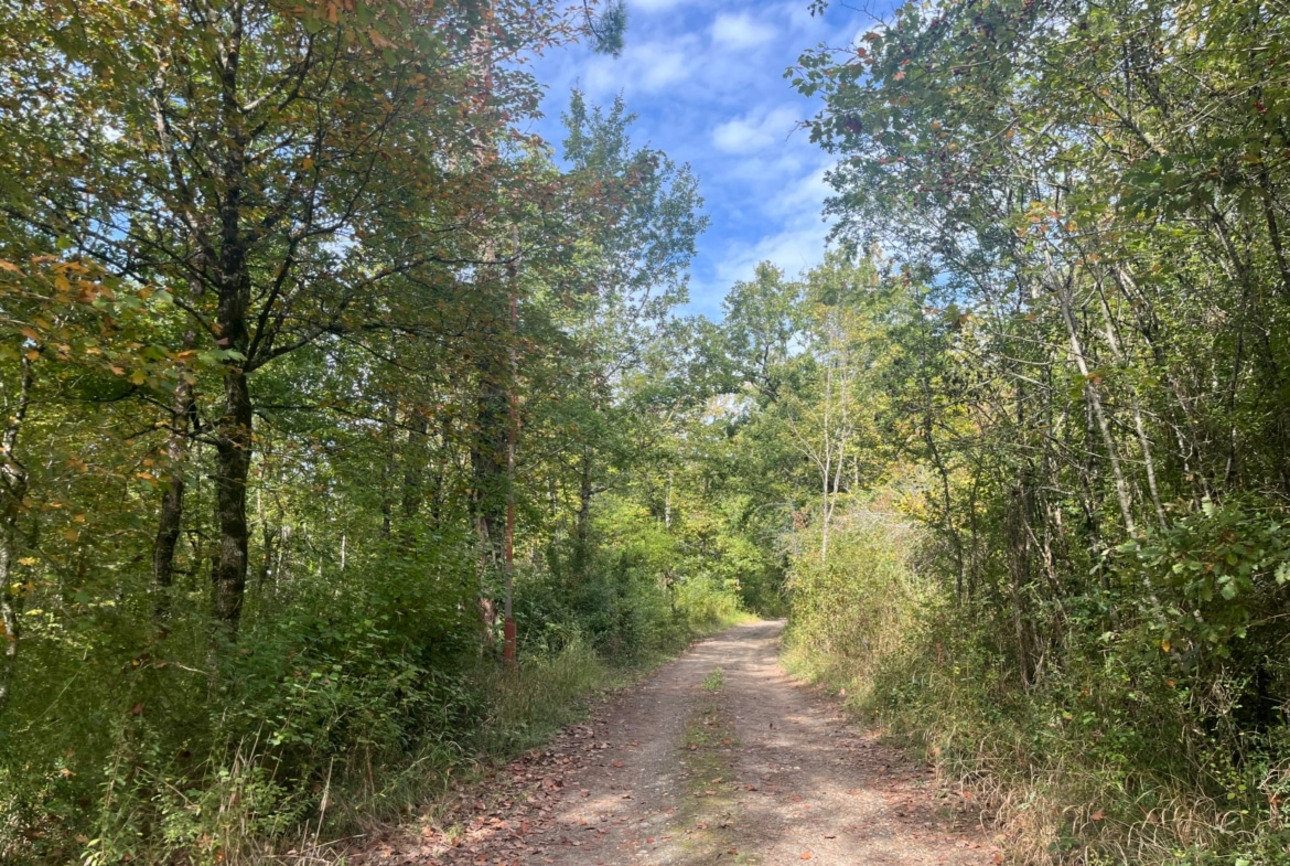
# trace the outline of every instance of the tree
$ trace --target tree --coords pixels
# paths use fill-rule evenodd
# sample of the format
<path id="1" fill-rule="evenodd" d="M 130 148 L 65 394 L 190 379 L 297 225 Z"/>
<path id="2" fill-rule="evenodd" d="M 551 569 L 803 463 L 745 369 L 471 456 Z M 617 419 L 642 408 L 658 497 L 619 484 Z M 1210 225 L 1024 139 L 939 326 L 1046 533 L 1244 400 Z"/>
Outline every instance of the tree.
<path id="1" fill-rule="evenodd" d="M 254 451 L 252 376 L 274 360 L 322 339 L 372 331 L 391 309 L 409 310 L 388 300 L 399 292 L 415 294 L 488 257 L 480 238 L 499 205 L 490 192 L 500 184 L 523 185 L 506 160 L 480 164 L 467 159 L 480 135 L 506 137 L 480 128 L 531 107 L 531 81 L 518 66 L 497 67 L 486 90 L 478 79 L 476 31 L 487 28 L 492 62 L 573 33 L 573 22 L 508 3 L 405 4 L 361 3 L 295 7 L 265 0 L 115 7 L 36 3 L 17 15 L 8 46 L 16 95 L 0 122 L 31 145 L 20 158 L 20 176 L 39 177 L 37 167 L 48 162 L 65 167 L 65 178 L 9 200 L 8 217 L 52 251 L 71 240 L 76 256 L 134 283 L 163 287 L 187 316 L 197 344 L 181 351 L 215 360 L 221 379 L 214 419 L 201 438 L 214 447 L 218 554 L 213 570 L 213 615 L 232 638 L 240 620 L 248 563 L 247 479 Z M 172 483 L 158 542 L 160 580 L 181 488 Z M 172 436 L 184 437 L 188 397 L 175 392 Z M 488 99 L 494 109 L 462 117 Z"/>
<path id="2" fill-rule="evenodd" d="M 608 472 L 634 463 L 659 433 L 660 422 L 668 413 L 668 399 L 655 388 L 649 369 L 674 329 L 673 308 L 686 299 L 687 268 L 695 252 L 695 240 L 707 225 L 696 183 L 687 166 L 678 166 L 656 149 L 633 147 L 628 132 L 634 118 L 619 97 L 608 110 L 588 107 L 581 92 L 574 91 L 564 121 L 567 131 L 563 155 L 579 194 L 598 204 L 597 219 L 588 222 L 576 242 L 577 280 L 568 310 L 558 320 L 567 330 L 570 341 L 562 398 L 549 406 L 550 419 L 569 439 L 555 446 L 577 492 L 570 568 L 580 581 L 588 579 L 592 553 L 591 522 L 593 497 L 609 488 Z"/>

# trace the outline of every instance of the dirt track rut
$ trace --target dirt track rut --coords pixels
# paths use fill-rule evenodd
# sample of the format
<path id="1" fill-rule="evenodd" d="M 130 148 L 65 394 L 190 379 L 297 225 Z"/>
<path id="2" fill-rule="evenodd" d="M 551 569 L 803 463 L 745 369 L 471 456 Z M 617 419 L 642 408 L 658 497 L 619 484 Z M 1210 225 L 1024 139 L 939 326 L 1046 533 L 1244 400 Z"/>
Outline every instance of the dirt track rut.
<path id="1" fill-rule="evenodd" d="M 403 851 L 397 862 L 428 864 L 560 864 L 564 866 L 697 866 L 701 864 L 823 864 L 880 866 L 998 863 L 1001 857 L 955 809 L 955 794 L 937 790 L 929 773 L 845 721 L 833 701 L 789 677 L 777 662 L 778 639 L 784 623 L 775 621 L 737 627 L 701 643 L 595 713 L 589 723 L 568 728 L 551 747 L 511 766 L 501 802 L 476 804 L 462 831 Z"/>

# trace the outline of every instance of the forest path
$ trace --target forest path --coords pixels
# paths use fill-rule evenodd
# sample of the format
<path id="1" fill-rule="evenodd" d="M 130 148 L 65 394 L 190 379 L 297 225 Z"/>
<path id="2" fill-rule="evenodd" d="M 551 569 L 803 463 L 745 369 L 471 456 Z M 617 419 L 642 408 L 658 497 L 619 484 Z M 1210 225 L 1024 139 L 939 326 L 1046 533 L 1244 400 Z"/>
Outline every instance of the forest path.
<path id="1" fill-rule="evenodd" d="M 363 862 L 421 864 L 559 864 L 563 866 L 695 866 L 713 864 L 823 864 L 881 866 L 912 864 L 990 864 L 1001 858 L 976 832 L 954 827 L 946 793 L 936 791 L 931 775 L 848 723 L 831 700 L 787 675 L 776 658 L 783 622 L 771 621 L 736 627 L 700 643 L 637 686 L 598 709 L 588 723 L 567 728 L 550 746 L 508 766 L 493 781 L 491 803 L 465 798 L 456 811 L 457 831 L 446 834 L 427 827 L 416 844 L 370 852 Z"/>

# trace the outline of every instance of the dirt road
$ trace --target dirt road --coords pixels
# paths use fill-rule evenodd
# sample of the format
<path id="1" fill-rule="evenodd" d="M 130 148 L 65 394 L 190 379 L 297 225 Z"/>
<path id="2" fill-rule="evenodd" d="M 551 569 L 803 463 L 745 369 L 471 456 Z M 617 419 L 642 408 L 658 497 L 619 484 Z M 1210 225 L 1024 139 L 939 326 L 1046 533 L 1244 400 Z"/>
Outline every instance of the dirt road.
<path id="1" fill-rule="evenodd" d="M 831 701 L 794 681 L 777 663 L 777 646 L 783 622 L 763 622 L 736 628 L 701 643 L 595 714 L 590 723 L 567 729 L 549 749 L 514 764 L 499 778 L 500 801 L 469 803 L 459 832 L 425 838 L 415 851 L 389 852 L 398 862 L 426 864 L 560 864 L 564 866 L 697 866 L 701 864 L 824 864 L 880 866 L 911 864 L 992 864 L 999 858 L 974 827 L 954 827 L 954 795 L 936 791 L 929 774 L 845 722 Z"/>

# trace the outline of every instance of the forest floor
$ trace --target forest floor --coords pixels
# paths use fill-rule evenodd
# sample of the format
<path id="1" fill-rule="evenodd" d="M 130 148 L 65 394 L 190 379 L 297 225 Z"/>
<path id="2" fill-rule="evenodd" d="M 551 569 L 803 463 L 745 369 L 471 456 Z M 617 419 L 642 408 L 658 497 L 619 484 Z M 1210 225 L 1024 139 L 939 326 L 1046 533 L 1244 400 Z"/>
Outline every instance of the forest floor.
<path id="1" fill-rule="evenodd" d="M 568 727 L 554 741 L 505 767 L 422 820 L 350 856 L 347 862 L 375 866 L 465 866 L 505 864 L 579 866 L 710 866 L 714 864 L 824 864 L 878 866 L 1002 863 L 1000 851 L 983 836 L 967 800 L 937 784 L 932 774 L 845 720 L 834 700 L 786 675 L 777 659 L 781 621 L 739 626 L 698 644 L 641 683 L 594 710 L 589 722 Z"/>

